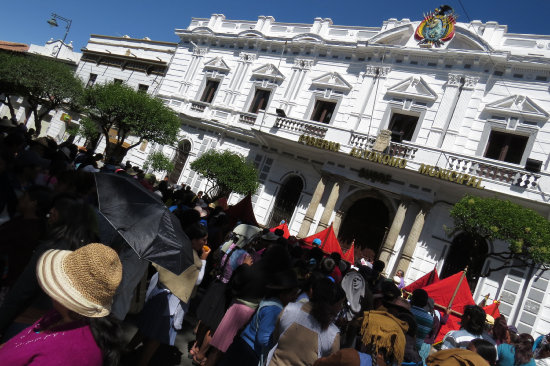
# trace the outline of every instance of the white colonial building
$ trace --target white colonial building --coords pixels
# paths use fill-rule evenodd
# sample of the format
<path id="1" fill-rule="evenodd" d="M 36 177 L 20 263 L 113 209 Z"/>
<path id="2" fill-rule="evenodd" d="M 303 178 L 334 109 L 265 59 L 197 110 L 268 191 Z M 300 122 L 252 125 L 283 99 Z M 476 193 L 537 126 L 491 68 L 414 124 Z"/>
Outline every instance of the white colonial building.
<path id="1" fill-rule="evenodd" d="M 179 165 L 171 178 L 201 190 L 206 183 L 189 168 L 190 163 L 208 149 L 230 150 L 244 155 L 259 168 L 261 187 L 253 197 L 255 214 L 260 223 L 271 226 L 285 218 L 293 234 L 304 237 L 332 224 L 342 242 L 352 242 L 373 248 L 386 263 L 388 274 L 403 269 L 409 282 L 436 267 L 443 276 L 455 273 L 473 259 L 474 272 L 498 264 L 498 260 L 480 252 L 472 252 L 464 235 L 447 237 L 443 225 L 453 227 L 448 209 L 465 194 L 503 197 L 550 217 L 550 185 L 549 162 L 550 142 L 549 110 L 550 36 L 509 34 L 506 27 L 495 22 L 456 23 L 453 30 L 430 42 L 419 21 L 389 19 L 381 27 L 337 26 L 329 19 L 316 18 L 312 24 L 277 23 L 272 17 L 260 16 L 257 21 L 228 20 L 218 13 L 207 19 L 193 18 L 188 28 L 175 30 L 181 39 L 157 95 L 182 116 L 181 141 L 171 154 Z M 550 328 L 550 297 L 546 296 L 550 274 L 533 267 L 502 270 L 489 278 L 471 279 L 477 302 L 486 294 L 501 301 L 500 311 L 522 332 L 547 333 Z"/>

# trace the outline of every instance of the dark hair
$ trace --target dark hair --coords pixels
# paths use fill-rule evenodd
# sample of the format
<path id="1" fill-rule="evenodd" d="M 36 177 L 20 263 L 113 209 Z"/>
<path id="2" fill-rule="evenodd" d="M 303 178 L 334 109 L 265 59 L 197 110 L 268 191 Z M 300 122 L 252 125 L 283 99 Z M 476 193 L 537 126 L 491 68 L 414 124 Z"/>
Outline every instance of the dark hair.
<path id="1" fill-rule="evenodd" d="M 464 328 L 469 332 L 474 335 L 482 335 L 484 327 L 486 318 L 486 314 L 484 310 L 480 307 L 475 305 L 469 305 L 465 307 L 462 319 L 468 318 L 468 321 L 464 323 Z"/>
<path id="2" fill-rule="evenodd" d="M 534 343 L 533 337 L 529 334 L 523 333 L 518 336 L 517 342 L 515 344 L 515 353 L 514 358 L 515 362 L 514 365 L 522 365 L 528 363 L 533 357 L 533 352 L 532 348 Z"/>
<path id="3" fill-rule="evenodd" d="M 36 202 L 36 214 L 40 219 L 45 219 L 48 212 L 51 206 L 53 196 L 52 191 L 48 188 L 43 186 L 39 186 L 35 185 L 28 188 L 25 193 L 29 196 L 30 200 Z"/>
<path id="4" fill-rule="evenodd" d="M 119 365 L 121 351 L 123 347 L 122 329 L 119 321 L 111 316 L 96 318 L 89 318 L 90 329 L 96 343 L 102 352 L 103 360 L 103 365 L 108 366 L 112 366 Z"/>
<path id="5" fill-rule="evenodd" d="M 489 365 L 494 366 L 496 365 L 497 353 L 494 345 L 485 339 L 478 338 L 476 339 L 472 339 L 471 343 L 475 346 L 477 353 L 489 363 Z"/>
<path id="6" fill-rule="evenodd" d="M 203 238 L 208 235 L 208 230 L 202 225 L 198 223 L 193 223 L 185 228 L 184 231 L 189 238 L 190 240 Z"/>
<path id="7" fill-rule="evenodd" d="M 425 290 L 421 289 L 417 289 L 413 291 L 411 299 L 411 304 L 412 306 L 416 306 L 421 308 L 425 307 L 428 301 L 428 294 Z"/>
<path id="8" fill-rule="evenodd" d="M 58 220 L 50 227 L 46 239 L 54 241 L 61 240 L 67 241 L 69 245 L 67 249 L 71 250 L 75 250 L 90 243 L 98 240 L 96 215 L 91 206 L 81 201 L 66 195 L 55 197 L 52 207 L 55 208 L 59 216 Z"/>
<path id="9" fill-rule="evenodd" d="M 317 320 L 323 330 L 327 329 L 336 315 L 333 306 L 341 300 L 345 298 L 345 293 L 343 289 L 328 278 L 325 277 L 313 283 L 312 288 L 313 292 L 310 300 L 312 304 L 311 314 L 315 320 Z"/>
<path id="10" fill-rule="evenodd" d="M 380 260 L 376 260 L 373 262 L 373 266 L 372 269 L 377 272 L 380 273 L 384 270 L 385 266 L 385 262 L 384 262 Z"/>
<path id="11" fill-rule="evenodd" d="M 507 337 L 509 332 L 505 317 L 501 316 L 497 318 L 496 317 L 492 332 L 494 340 L 499 344 L 504 343 Z"/>

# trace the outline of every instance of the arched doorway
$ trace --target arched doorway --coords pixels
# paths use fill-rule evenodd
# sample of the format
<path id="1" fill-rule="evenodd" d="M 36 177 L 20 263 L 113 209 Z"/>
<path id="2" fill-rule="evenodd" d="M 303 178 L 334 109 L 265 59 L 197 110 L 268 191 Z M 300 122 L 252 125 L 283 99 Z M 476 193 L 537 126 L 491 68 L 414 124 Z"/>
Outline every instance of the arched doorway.
<path id="1" fill-rule="evenodd" d="M 382 200 L 372 197 L 369 197 L 356 200 L 346 212 L 338 233 L 338 239 L 342 243 L 350 244 L 355 239 L 355 246 L 363 249 L 368 248 L 372 249 L 375 253 L 378 253 L 390 222 L 389 221 L 389 210 Z"/>
<path id="2" fill-rule="evenodd" d="M 481 238 L 476 238 L 463 232 L 454 238 L 451 245 L 441 272 L 441 278 L 446 278 L 463 270 L 468 265 L 468 270 L 466 275 L 471 291 L 474 291 L 483 268 L 488 252 L 488 246 L 485 240 Z"/>
<path id="3" fill-rule="evenodd" d="M 302 179 L 297 176 L 292 176 L 287 178 L 281 187 L 279 192 L 277 195 L 273 209 L 271 218 L 269 222 L 269 227 L 278 226 L 282 220 L 290 221 L 301 194 L 304 185 Z"/>
<path id="4" fill-rule="evenodd" d="M 181 140 L 178 144 L 173 162 L 175 167 L 173 171 L 169 175 L 169 183 L 177 183 L 183 169 L 184 169 L 186 161 L 191 150 L 191 145 L 190 141 L 186 140 Z"/>

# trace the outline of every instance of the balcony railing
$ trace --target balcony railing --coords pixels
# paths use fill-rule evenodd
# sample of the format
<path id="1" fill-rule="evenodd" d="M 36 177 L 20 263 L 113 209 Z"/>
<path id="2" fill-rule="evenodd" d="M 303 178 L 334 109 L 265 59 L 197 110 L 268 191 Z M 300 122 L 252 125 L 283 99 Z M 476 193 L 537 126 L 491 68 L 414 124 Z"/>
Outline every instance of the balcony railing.
<path id="1" fill-rule="evenodd" d="M 529 188 L 532 189 L 537 187 L 539 179 L 542 175 L 526 171 L 500 166 L 484 162 L 474 159 L 455 156 L 446 154 L 448 168 L 464 173 L 481 177 L 489 180 L 506 183 L 525 188 Z"/>
<path id="2" fill-rule="evenodd" d="M 257 114 L 241 113 L 239 116 L 239 122 L 245 123 L 247 124 L 254 125 L 256 121 L 257 117 Z"/>
<path id="3" fill-rule="evenodd" d="M 321 138 L 324 138 L 328 129 L 328 128 L 315 125 L 315 124 L 310 123 L 285 117 L 277 117 L 275 123 L 274 127 L 281 129 L 287 130 L 300 133 L 304 133 L 310 135 Z"/>
<path id="4" fill-rule="evenodd" d="M 392 141 L 385 152 L 389 155 L 404 158 L 410 160 L 414 160 L 418 148 L 404 144 L 393 142 Z M 351 136 L 350 141 L 350 145 L 353 147 L 360 148 L 368 150 L 372 149 L 373 146 L 376 140 L 376 136 L 370 136 L 353 132 Z"/>
<path id="5" fill-rule="evenodd" d="M 194 111 L 200 112 L 204 112 L 205 108 L 206 110 L 206 105 L 201 103 L 195 102 L 191 102 L 191 104 L 190 109 Z"/>

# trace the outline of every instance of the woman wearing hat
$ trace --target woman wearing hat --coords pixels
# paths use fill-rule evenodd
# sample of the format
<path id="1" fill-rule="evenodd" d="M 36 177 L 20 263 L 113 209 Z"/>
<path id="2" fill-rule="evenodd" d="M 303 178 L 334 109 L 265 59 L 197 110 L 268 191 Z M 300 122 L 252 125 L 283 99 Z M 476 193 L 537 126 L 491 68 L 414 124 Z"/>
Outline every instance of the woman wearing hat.
<path id="1" fill-rule="evenodd" d="M 122 277 L 122 266 L 117 254 L 114 250 L 102 244 L 92 243 L 74 251 L 64 250 L 48 250 L 39 258 L 36 270 L 39 285 L 53 301 L 54 309 L 41 318 L 37 322 L 14 337 L 0 348 L 0 362 L 4 365 L 16 366 L 33 364 L 40 365 L 76 365 L 81 366 L 114 365 L 118 364 L 118 344 L 120 337 L 120 328 L 108 318 L 113 297 Z"/>
<path id="2" fill-rule="evenodd" d="M 264 365 L 264 359 L 267 355 L 270 345 L 270 338 L 275 328 L 279 315 L 285 306 L 296 298 L 298 287 L 297 276 L 293 269 L 288 269 L 275 275 L 274 279 L 266 286 L 268 290 L 268 294 L 265 299 L 261 301 L 256 312 L 248 324 L 239 337 L 232 343 L 220 365 L 228 365 L 257 366 L 259 361 Z"/>

